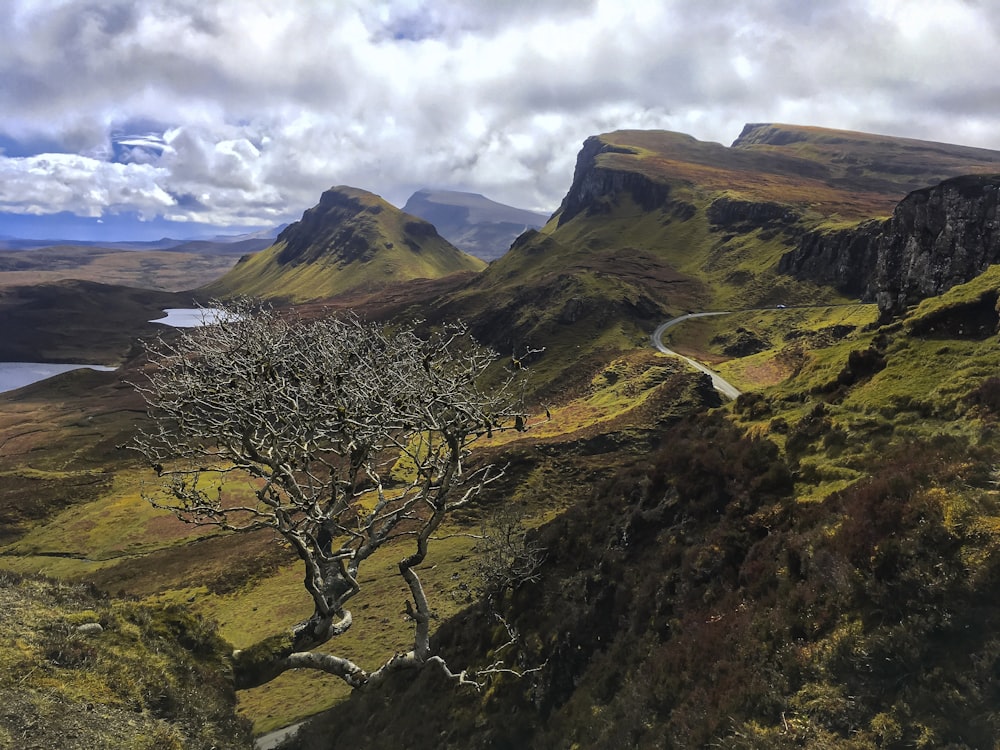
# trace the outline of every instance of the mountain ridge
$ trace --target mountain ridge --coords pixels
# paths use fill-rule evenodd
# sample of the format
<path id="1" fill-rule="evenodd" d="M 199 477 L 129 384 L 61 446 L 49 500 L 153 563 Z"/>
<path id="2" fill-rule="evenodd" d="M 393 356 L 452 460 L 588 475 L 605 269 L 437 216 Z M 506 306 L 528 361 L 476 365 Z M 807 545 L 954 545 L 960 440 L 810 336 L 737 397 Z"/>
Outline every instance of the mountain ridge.
<path id="1" fill-rule="evenodd" d="M 503 255 L 518 236 L 528 229 L 539 229 L 547 222 L 548 215 L 499 203 L 477 193 L 424 188 L 417 191 L 407 200 L 402 210 L 424 219 L 435 225 L 441 235 L 463 251 L 490 262 Z"/>
<path id="2" fill-rule="evenodd" d="M 301 219 L 284 228 L 272 246 L 252 256 L 246 256 L 225 276 L 203 288 L 205 294 L 217 296 L 244 295 L 287 298 L 298 302 L 328 297 L 360 289 L 375 289 L 390 283 L 419 278 L 435 278 L 458 272 L 479 270 L 486 264 L 459 250 L 442 238 L 431 224 L 401 211 L 373 193 L 348 186 L 337 186 L 324 192 L 317 205 L 305 211 Z"/>

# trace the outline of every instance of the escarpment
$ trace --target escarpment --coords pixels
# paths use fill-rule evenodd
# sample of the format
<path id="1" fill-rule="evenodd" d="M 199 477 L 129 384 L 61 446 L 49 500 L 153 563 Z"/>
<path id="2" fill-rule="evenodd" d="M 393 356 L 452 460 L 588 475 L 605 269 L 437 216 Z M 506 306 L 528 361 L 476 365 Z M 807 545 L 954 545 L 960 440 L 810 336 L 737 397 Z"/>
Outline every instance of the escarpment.
<path id="1" fill-rule="evenodd" d="M 998 197 L 1000 193 L 1000 175 L 956 177 L 932 188 L 916 191 L 901 202 L 884 228 L 872 283 L 867 294 L 875 299 L 883 313 L 898 314 L 909 304 L 940 293 L 958 284 L 972 279 L 992 264 L 1000 262 L 1000 231 L 997 220 Z"/>
<path id="2" fill-rule="evenodd" d="M 832 286 L 842 293 L 854 297 L 864 297 L 872 278 L 872 269 L 876 266 L 879 244 L 885 222 L 872 220 L 850 228 L 834 230 L 813 230 L 803 235 L 795 249 L 783 255 L 778 264 L 778 272 Z"/>
<path id="3" fill-rule="evenodd" d="M 864 222 L 852 228 L 833 231 L 815 231 L 805 235 L 794 250 L 783 256 L 779 264 L 779 272 L 835 286 L 841 292 L 877 303 L 883 315 L 889 317 L 899 314 L 909 305 L 972 279 L 992 264 L 1000 262 L 1000 226 L 997 215 L 1000 196 L 1000 175 L 971 175 L 949 179 L 937 185 L 912 192 L 898 204 L 889 220 Z"/>
<path id="4" fill-rule="evenodd" d="M 611 153 L 634 154 L 639 152 L 632 149 L 609 144 L 600 137 L 593 136 L 587 138 L 578 156 L 572 184 L 560 207 L 558 224 L 561 226 L 586 210 L 588 216 L 600 214 L 603 208 L 609 209 L 607 201 L 610 197 L 627 194 L 645 211 L 666 207 L 670 197 L 670 184 L 653 179 L 639 172 L 605 168 L 599 164 L 598 157 L 603 154 Z"/>

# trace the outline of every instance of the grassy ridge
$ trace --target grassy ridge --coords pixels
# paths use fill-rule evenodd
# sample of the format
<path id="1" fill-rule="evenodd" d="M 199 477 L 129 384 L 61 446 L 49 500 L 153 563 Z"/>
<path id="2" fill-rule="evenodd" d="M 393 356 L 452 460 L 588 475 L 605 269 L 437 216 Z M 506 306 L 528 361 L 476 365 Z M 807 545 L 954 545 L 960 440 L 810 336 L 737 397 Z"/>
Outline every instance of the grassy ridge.
<path id="1" fill-rule="evenodd" d="M 118 748 L 245 748 L 250 743 L 249 726 L 234 715 L 235 696 L 226 681 L 226 645 L 206 622 L 177 609 L 145 605 L 133 601 L 109 599 L 84 586 L 0 573 L 0 621 L 4 632 L 0 654 L 0 743 L 3 747 Z"/>
<path id="2" fill-rule="evenodd" d="M 456 249 L 439 235 L 430 224 L 400 211 L 377 196 L 366 191 L 341 186 L 327 191 L 318 205 L 305 213 L 301 221 L 288 227 L 273 246 L 252 256 L 244 257 L 227 275 L 203 288 L 207 295 L 221 297 L 239 295 L 282 298 L 298 302 L 329 297 L 351 291 L 378 289 L 394 282 L 423 278 L 435 279 L 452 273 L 481 270 L 485 263 Z"/>

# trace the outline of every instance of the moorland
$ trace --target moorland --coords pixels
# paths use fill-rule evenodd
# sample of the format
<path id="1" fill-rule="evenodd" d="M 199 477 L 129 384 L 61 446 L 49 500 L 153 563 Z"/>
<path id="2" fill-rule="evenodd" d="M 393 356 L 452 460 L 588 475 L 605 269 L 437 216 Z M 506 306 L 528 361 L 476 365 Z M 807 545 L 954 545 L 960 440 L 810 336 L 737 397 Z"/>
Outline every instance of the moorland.
<path id="1" fill-rule="evenodd" d="M 269 247 L 224 269 L 204 267 L 188 290 L 123 273 L 129 285 L 0 276 L 2 359 L 102 362 L 117 372 L 76 371 L 0 396 L 0 559 L 5 637 L 0 656 L 0 744 L 43 743 L 62 730 L 87 746 L 137 747 L 137 734 L 174 747 L 246 746 L 257 736 L 313 716 L 288 747 L 702 747 L 753 748 L 992 747 L 1000 735 L 1000 609 L 992 597 L 1000 572 L 1000 376 L 997 205 L 1000 152 L 811 127 L 756 123 L 728 147 L 666 132 L 624 131 L 593 136 L 584 143 L 562 205 L 540 229 L 527 230 L 489 266 L 459 251 L 428 225 L 358 188 L 334 187 Z M 273 637 L 311 611 L 296 554 L 267 530 L 240 535 L 182 522 L 143 499 L 159 479 L 134 453 L 120 449 L 148 420 L 144 401 L 129 383 L 140 380 L 156 310 L 248 295 L 267 298 L 275 308 L 308 320 L 351 310 L 376 323 L 420 320 L 429 329 L 460 319 L 507 364 L 525 351 L 527 427 L 478 441 L 473 460 L 502 462 L 507 471 L 470 507 L 449 519 L 419 570 L 434 610 L 432 647 L 452 664 L 483 668 L 509 639 L 496 614 L 519 635 L 503 657 L 527 675 L 497 674 L 482 691 L 458 685 L 434 668 L 400 673 L 376 689 L 357 691 L 322 671 L 291 671 L 258 688 L 234 691 L 231 652 Z M 353 608 L 355 623 L 327 647 L 368 667 L 407 647 L 412 627 L 393 549 L 373 558 Z M 477 590 L 478 532 L 502 509 L 513 509 L 543 561 L 533 577 L 490 599 Z M 667 347 L 712 367 L 743 393 L 728 401 L 704 375 L 653 348 L 649 335 L 668 318 L 707 310 L 727 314 L 688 320 L 663 336 Z"/>

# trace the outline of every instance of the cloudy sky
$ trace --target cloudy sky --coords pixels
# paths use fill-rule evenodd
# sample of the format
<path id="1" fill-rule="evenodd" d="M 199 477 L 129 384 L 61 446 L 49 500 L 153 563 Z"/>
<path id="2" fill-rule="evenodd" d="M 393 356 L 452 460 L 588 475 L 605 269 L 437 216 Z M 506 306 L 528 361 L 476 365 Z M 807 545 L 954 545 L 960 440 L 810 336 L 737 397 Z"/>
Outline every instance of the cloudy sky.
<path id="1" fill-rule="evenodd" d="M 469 190 L 521 207 L 552 211 L 569 186 L 576 154 L 586 136 L 621 128 L 666 128 L 729 144 L 747 122 L 775 121 L 853 129 L 1000 149 L 1000 20 L 989 0 L 0 0 L 0 233 L 27 236 L 186 236 L 272 225 L 297 218 L 330 185 L 346 184 L 374 191 L 399 206 L 420 186 Z"/>

